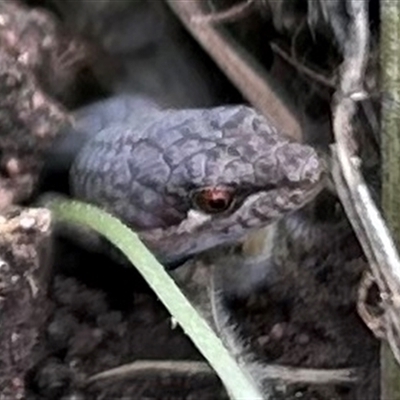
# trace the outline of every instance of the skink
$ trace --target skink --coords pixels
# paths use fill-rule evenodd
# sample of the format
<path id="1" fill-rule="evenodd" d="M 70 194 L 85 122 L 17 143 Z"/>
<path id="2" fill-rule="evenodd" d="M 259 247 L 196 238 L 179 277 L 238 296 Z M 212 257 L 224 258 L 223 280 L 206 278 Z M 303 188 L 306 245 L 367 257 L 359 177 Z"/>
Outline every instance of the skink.
<path id="1" fill-rule="evenodd" d="M 216 107 L 208 109 L 161 109 L 149 99 L 122 94 L 86 107 L 75 112 L 75 124 L 67 127 L 51 151 L 49 162 L 53 168 L 69 167 L 71 192 L 74 197 L 101 206 L 121 219 L 133 229 L 163 264 L 172 263 L 217 246 L 238 241 L 254 230 L 265 226 L 302 207 L 322 190 L 325 173 L 324 163 L 312 147 L 294 142 L 277 129 L 268 119 L 250 107 L 241 105 Z"/>

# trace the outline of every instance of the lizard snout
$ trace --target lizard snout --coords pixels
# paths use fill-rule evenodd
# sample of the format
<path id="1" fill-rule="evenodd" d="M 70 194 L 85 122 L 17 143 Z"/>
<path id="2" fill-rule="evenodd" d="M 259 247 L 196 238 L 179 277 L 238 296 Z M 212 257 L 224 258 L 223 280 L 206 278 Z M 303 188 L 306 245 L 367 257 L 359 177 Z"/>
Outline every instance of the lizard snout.
<path id="1" fill-rule="evenodd" d="M 319 156 L 316 150 L 309 146 L 298 143 L 289 143 L 280 149 L 282 152 L 280 164 L 283 170 L 283 176 L 297 186 L 310 185 L 314 185 L 320 182 L 325 174 L 326 168 L 323 158 Z"/>

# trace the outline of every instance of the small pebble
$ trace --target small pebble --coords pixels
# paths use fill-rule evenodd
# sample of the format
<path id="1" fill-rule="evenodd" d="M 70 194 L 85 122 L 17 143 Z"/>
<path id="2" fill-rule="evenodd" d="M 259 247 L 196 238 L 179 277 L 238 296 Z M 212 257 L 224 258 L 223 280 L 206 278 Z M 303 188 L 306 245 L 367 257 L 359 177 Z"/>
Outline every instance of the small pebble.
<path id="1" fill-rule="evenodd" d="M 309 335 L 303 333 L 303 334 L 298 335 L 297 340 L 297 341 L 299 344 L 304 345 L 308 344 L 310 342 L 310 338 Z"/>
<path id="2" fill-rule="evenodd" d="M 280 340 L 284 335 L 286 328 L 286 324 L 284 323 L 276 323 L 271 329 L 270 333 L 270 337 L 275 340 Z"/>
<path id="3" fill-rule="evenodd" d="M 64 394 L 68 392 L 73 378 L 71 372 L 66 365 L 62 364 L 59 360 L 55 359 L 51 360 L 48 360 L 36 373 L 34 378 L 36 389 L 39 393 L 41 399 L 45 398 L 54 399 L 58 399 L 62 398 Z"/>
<path id="4" fill-rule="evenodd" d="M 46 102 L 46 101 L 43 95 L 39 92 L 35 92 L 32 98 L 33 107 L 36 109 L 42 107 Z"/>
<path id="5" fill-rule="evenodd" d="M 26 230 L 32 229 L 35 225 L 36 221 L 35 218 L 31 217 L 25 217 L 20 220 L 20 227 Z"/>
<path id="6" fill-rule="evenodd" d="M 9 19 L 6 15 L 0 14 L 0 26 L 5 26 L 9 21 Z"/>
<path id="7" fill-rule="evenodd" d="M 10 270 L 9 264 L 7 262 L 0 258 L 0 270 L 4 270 L 2 271 L 7 272 Z"/>
<path id="8" fill-rule="evenodd" d="M 21 167 L 20 162 L 17 158 L 13 157 L 9 159 L 8 159 L 5 166 L 7 173 L 10 177 L 14 177 L 20 174 L 21 172 Z"/>
<path id="9" fill-rule="evenodd" d="M 264 335 L 262 336 L 261 336 L 257 338 L 257 342 L 260 346 L 264 347 L 270 340 L 270 339 L 269 335 Z"/>
<path id="10" fill-rule="evenodd" d="M 84 395 L 80 393 L 75 392 L 73 393 L 72 393 L 62 397 L 61 400 L 83 400 L 85 399 Z"/>
<path id="11" fill-rule="evenodd" d="M 18 340 L 20 336 L 20 335 L 15 332 L 14 331 L 11 335 L 11 343 L 16 343 Z"/>

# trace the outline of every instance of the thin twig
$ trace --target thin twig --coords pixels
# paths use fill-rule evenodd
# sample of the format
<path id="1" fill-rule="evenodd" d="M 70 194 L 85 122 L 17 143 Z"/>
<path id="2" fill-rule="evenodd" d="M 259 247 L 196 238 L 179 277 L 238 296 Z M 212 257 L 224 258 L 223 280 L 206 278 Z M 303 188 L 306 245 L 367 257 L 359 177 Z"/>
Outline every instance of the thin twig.
<path id="1" fill-rule="evenodd" d="M 137 361 L 104 371 L 89 377 L 85 382 L 88 385 L 107 380 L 113 382 L 137 378 L 141 378 L 155 375 L 172 376 L 181 375 L 179 376 L 207 375 L 215 375 L 215 372 L 211 369 L 207 363 L 198 361 L 175 361 L 153 360 L 139 360 Z M 357 381 L 359 373 L 358 369 L 354 368 L 332 369 L 327 369 L 299 368 L 276 365 L 266 365 L 262 367 L 262 375 L 268 379 L 290 384 L 297 383 L 327 384 L 350 383 Z"/>
<path id="2" fill-rule="evenodd" d="M 221 277 L 218 273 L 218 266 L 213 265 L 209 289 L 212 312 L 216 328 L 219 335 L 224 344 L 240 363 L 255 377 L 260 381 L 260 385 L 268 392 L 272 391 L 271 388 L 271 383 L 279 383 L 285 385 L 297 383 L 310 384 L 328 384 L 349 383 L 356 382 L 361 375 L 361 369 L 357 368 L 328 369 L 316 368 L 303 368 L 293 367 L 276 364 L 268 364 L 255 361 L 256 357 L 240 338 L 237 328 L 231 320 L 222 300 Z"/>
<path id="3" fill-rule="evenodd" d="M 328 78 L 314 71 L 296 60 L 289 55 L 275 43 L 270 43 L 271 49 L 291 65 L 296 68 L 299 72 L 305 75 L 315 81 L 327 87 L 332 88 L 336 88 L 336 84 L 335 79 Z"/>
<path id="4" fill-rule="evenodd" d="M 120 380 L 136 378 L 141 378 L 144 376 L 155 375 L 159 375 L 161 374 L 171 376 L 180 375 L 191 376 L 199 374 L 215 374 L 214 372 L 207 363 L 198 361 L 176 361 L 170 360 L 166 361 L 162 360 L 138 360 L 131 363 L 126 364 L 101 372 L 89 377 L 86 381 L 87 384 L 95 383 L 99 381 L 108 380 L 116 381 Z"/>
<path id="5" fill-rule="evenodd" d="M 367 302 L 369 293 L 371 289 L 375 284 L 375 281 L 370 271 L 366 271 L 361 281 L 358 292 L 357 310 L 364 322 L 377 338 L 383 339 L 385 338 L 384 327 L 382 323 L 382 319 L 381 315 L 372 315 L 368 308 Z"/>
<path id="6" fill-rule="evenodd" d="M 274 365 L 263 365 L 259 372 L 265 379 L 278 381 L 285 384 L 292 384 L 296 383 L 324 385 L 329 384 L 334 384 L 353 383 L 357 382 L 361 373 L 361 369 L 357 368 L 328 369 L 306 368 L 291 367 L 280 365 Z"/>
<path id="7" fill-rule="evenodd" d="M 261 112 L 268 117 L 283 131 L 295 138 L 299 139 L 301 136 L 301 126 L 295 115 L 277 95 L 278 88 L 274 86 L 274 82 L 268 76 L 262 66 L 243 48 L 239 46 L 225 35 L 212 24 L 195 24 L 191 22 L 192 17 L 202 15 L 203 13 L 200 0 L 187 1 L 171 0 L 166 0 L 170 7 L 198 42 L 204 48 L 243 95 L 247 98 L 249 102 Z"/>
<path id="8" fill-rule="evenodd" d="M 345 97 L 357 93 L 362 92 L 364 88 L 364 79 L 368 61 L 369 49 L 369 34 L 367 8 L 367 3 L 359 0 L 347 0 L 347 8 L 348 12 L 351 17 L 351 22 L 349 28 L 349 36 L 345 48 L 344 61 L 342 65 L 342 70 L 340 86 L 340 90 Z"/>
<path id="9" fill-rule="evenodd" d="M 247 0 L 247 1 L 231 7 L 228 10 L 212 13 L 208 15 L 193 15 L 190 21 L 191 23 L 200 24 L 206 24 L 213 23 L 211 24 L 223 23 L 227 23 L 234 22 L 248 16 L 255 11 L 255 4 L 256 0 Z"/>
<path id="10" fill-rule="evenodd" d="M 387 339 L 393 352 L 400 362 L 398 339 L 400 330 L 400 259 L 394 243 L 386 224 L 374 202 L 360 171 L 361 160 L 357 155 L 358 146 L 354 137 L 352 122 L 357 110 L 356 102 L 365 97 L 363 82 L 369 54 L 369 34 L 366 2 L 355 0 L 347 0 L 347 7 L 351 20 L 341 72 L 340 90 L 336 94 L 337 101 L 333 108 L 333 123 L 336 143 L 333 159 L 337 162 L 339 171 L 334 176 L 339 196 L 366 255 L 375 279 L 379 288 L 385 312 L 382 316 Z"/>

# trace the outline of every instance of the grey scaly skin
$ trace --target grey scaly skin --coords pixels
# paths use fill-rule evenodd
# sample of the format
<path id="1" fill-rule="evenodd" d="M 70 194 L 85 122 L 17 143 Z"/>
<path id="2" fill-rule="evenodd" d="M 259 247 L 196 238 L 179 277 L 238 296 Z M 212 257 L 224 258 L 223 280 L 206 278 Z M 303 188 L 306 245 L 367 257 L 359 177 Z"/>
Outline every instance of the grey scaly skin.
<path id="1" fill-rule="evenodd" d="M 313 148 L 292 141 L 277 130 L 269 120 L 248 106 L 229 106 L 206 109 L 162 110 L 147 99 L 128 96 L 120 96 L 88 106 L 75 114 L 76 123 L 73 128 L 68 128 L 52 155 L 65 153 L 64 137 L 76 144 L 69 148 L 69 157 L 72 164 L 70 175 L 71 190 L 74 197 L 101 206 L 118 217 L 139 234 L 141 238 L 162 263 L 173 263 L 218 246 L 236 242 L 255 230 L 270 224 L 302 207 L 317 195 L 324 185 L 324 164 Z M 199 208 L 194 199 L 199 190 L 212 187 L 228 189 L 234 198 L 229 209 L 218 213 L 208 213 Z"/>

